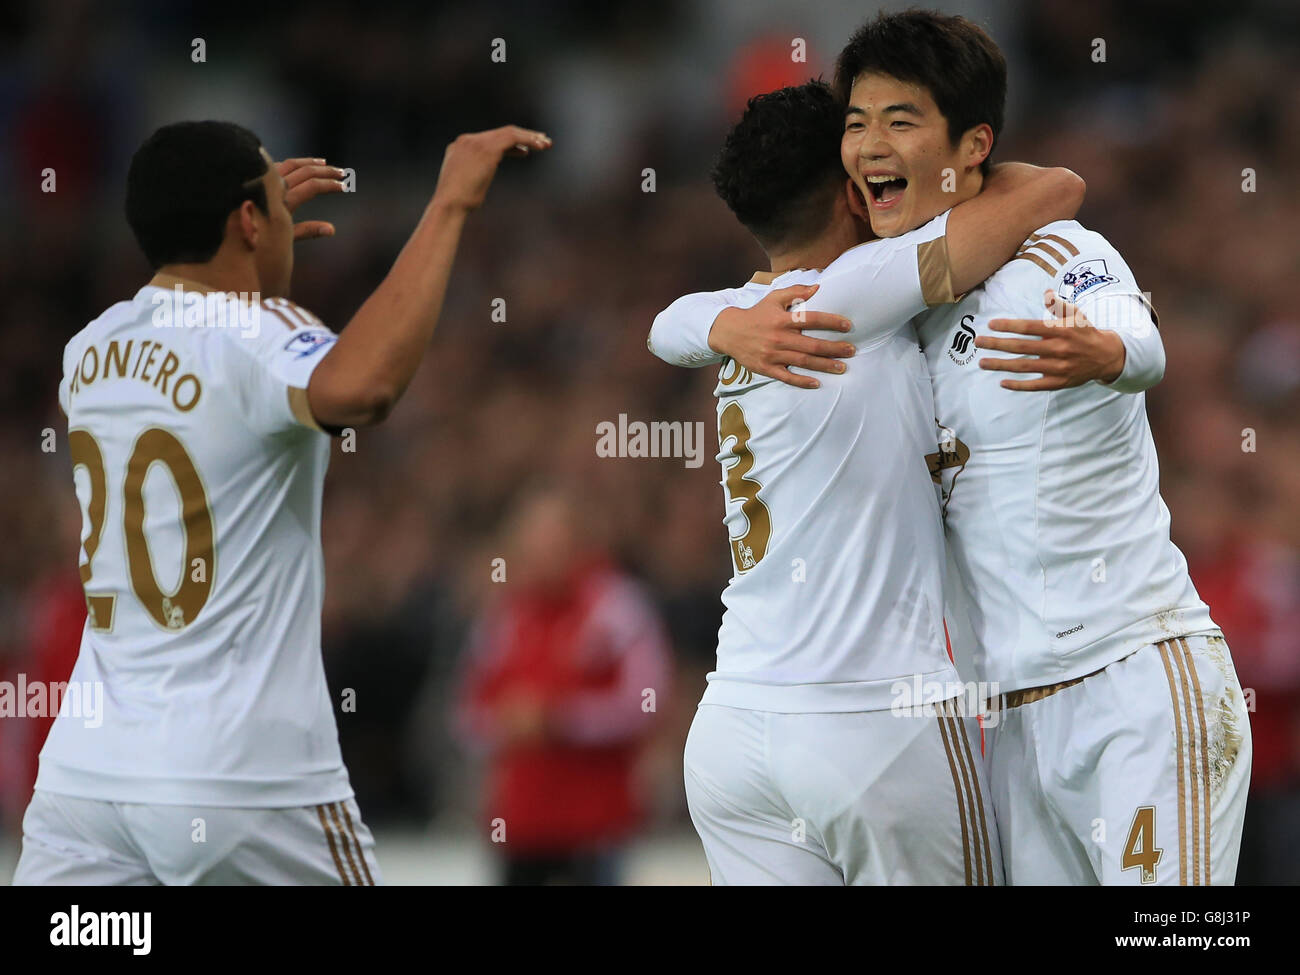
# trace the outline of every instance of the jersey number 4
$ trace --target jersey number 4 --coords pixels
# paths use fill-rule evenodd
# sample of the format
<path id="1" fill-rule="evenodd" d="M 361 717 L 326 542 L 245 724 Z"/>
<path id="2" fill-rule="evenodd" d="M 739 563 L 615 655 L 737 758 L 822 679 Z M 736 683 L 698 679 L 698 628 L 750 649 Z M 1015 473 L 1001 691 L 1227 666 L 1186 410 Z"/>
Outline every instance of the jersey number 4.
<path id="1" fill-rule="evenodd" d="M 1154 883 L 1156 879 L 1156 869 L 1162 857 L 1163 851 L 1155 846 L 1155 807 L 1150 805 L 1136 808 L 1134 818 L 1123 849 L 1121 861 L 1121 870 L 1140 869 L 1140 879 L 1142 884 Z"/>
<path id="2" fill-rule="evenodd" d="M 755 463 L 754 456 L 748 445 L 751 435 L 742 408 L 733 400 L 719 414 L 719 448 L 730 438 L 736 440 L 732 452 L 736 462 L 727 469 L 724 485 L 728 500 L 742 499 L 741 510 L 749 525 L 742 536 L 730 540 L 736 571 L 742 573 L 756 565 L 765 556 L 771 534 L 771 519 L 769 510 L 759 496 L 762 485 L 748 476 Z"/>
<path id="3" fill-rule="evenodd" d="M 168 630 L 178 630 L 193 622 L 209 598 L 213 574 L 214 533 L 212 513 L 202 480 L 182 443 L 169 431 L 152 427 L 140 434 L 129 457 L 122 493 L 122 517 L 129 576 L 134 594 L 154 621 Z M 155 462 L 166 466 L 180 494 L 185 550 L 181 580 L 175 592 L 164 593 L 157 580 L 144 527 L 145 512 L 143 490 L 146 476 Z M 72 468 L 84 467 L 89 477 L 90 495 L 88 510 L 89 532 L 84 542 L 86 560 L 79 566 L 92 629 L 104 631 L 112 630 L 117 595 L 92 592 L 93 564 L 108 511 L 107 474 L 102 450 L 94 436 L 84 429 L 70 430 L 69 439 Z"/>

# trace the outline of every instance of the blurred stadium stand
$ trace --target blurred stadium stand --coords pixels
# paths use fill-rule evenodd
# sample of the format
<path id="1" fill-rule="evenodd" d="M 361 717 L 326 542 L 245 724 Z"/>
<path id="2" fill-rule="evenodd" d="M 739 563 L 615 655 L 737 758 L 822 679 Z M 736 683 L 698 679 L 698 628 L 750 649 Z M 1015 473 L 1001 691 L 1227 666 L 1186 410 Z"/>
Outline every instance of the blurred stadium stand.
<path id="1" fill-rule="evenodd" d="M 685 814 L 680 749 L 711 658 L 728 564 L 715 469 L 668 459 L 599 459 L 594 449 L 597 422 L 629 418 L 712 422 L 711 375 L 669 369 L 644 349 L 652 315 L 680 293 L 743 282 L 762 255 L 713 196 L 705 174 L 727 124 L 748 93 L 830 71 L 840 42 L 877 4 L 718 0 L 611 4 L 588 0 L 407 3 L 222 4 L 25 2 L 0 11 L 0 490 L 0 677 L 59 673 L 74 657 L 82 607 L 75 569 L 79 520 L 66 454 L 39 451 L 42 429 L 64 430 L 55 400 L 64 341 L 111 303 L 133 294 L 149 276 L 121 215 L 125 166 L 136 145 L 158 125 L 181 118 L 229 117 L 258 131 L 273 156 L 320 155 L 356 171 L 356 194 L 318 202 L 311 216 L 334 220 L 339 236 L 298 247 L 294 298 L 339 328 L 380 280 L 433 188 L 444 145 L 459 132 L 514 122 L 547 130 L 557 141 L 553 155 L 507 168 L 465 237 L 438 337 L 405 400 L 384 427 L 360 432 L 355 453 L 335 452 L 327 485 L 324 657 L 332 688 L 356 690 L 357 711 L 338 715 L 345 757 L 390 882 L 492 882 L 479 776 L 450 733 L 453 683 L 469 622 L 484 604 L 505 518 L 524 486 L 547 475 L 584 485 L 587 515 L 621 565 L 647 585 L 672 634 L 676 693 L 659 703 L 663 730 L 643 756 L 649 834 L 627 858 L 628 882 L 705 882 L 702 857 Z M 1009 122 L 996 156 L 1074 167 L 1090 184 L 1081 220 L 1113 241 L 1153 297 L 1169 358 L 1165 381 L 1147 396 L 1174 533 L 1254 695 L 1255 770 L 1239 882 L 1300 882 L 1300 317 L 1293 294 L 1299 277 L 1300 15 L 1289 0 L 1202 4 L 1047 1 L 936 3 L 984 23 L 1011 61 Z M 43 730 L 33 721 L 0 720 L 0 875 L 7 878 Z M 789 63 L 792 38 L 807 41 L 807 65 Z M 44 168 L 56 170 L 57 193 L 40 192 Z M 493 38 L 506 39 L 506 62 L 490 60 Z M 205 40 L 206 63 L 191 61 L 193 38 Z M 506 300 L 506 323 L 491 320 L 495 298 Z M 1093 61 L 1094 37 L 1106 41 L 1106 62 Z M 656 192 L 642 192 L 645 168 L 654 169 Z M 1244 169 L 1255 172 L 1256 192 L 1242 192 Z"/>

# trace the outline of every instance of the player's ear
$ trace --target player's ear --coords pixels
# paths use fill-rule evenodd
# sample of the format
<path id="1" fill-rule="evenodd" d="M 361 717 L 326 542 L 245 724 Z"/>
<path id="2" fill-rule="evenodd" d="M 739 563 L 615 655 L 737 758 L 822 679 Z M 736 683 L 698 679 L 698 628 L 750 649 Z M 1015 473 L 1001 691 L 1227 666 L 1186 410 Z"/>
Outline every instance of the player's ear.
<path id="1" fill-rule="evenodd" d="M 965 166 L 969 169 L 973 169 L 979 166 L 988 157 L 993 145 L 993 133 L 991 127 L 986 123 L 980 123 L 967 131 L 962 138 L 961 150 Z"/>
<path id="2" fill-rule="evenodd" d="M 845 189 L 849 208 L 851 213 L 861 220 L 869 222 L 869 212 L 866 204 L 859 189 L 852 179 L 846 179 Z"/>
<path id="3" fill-rule="evenodd" d="M 228 221 L 228 232 L 234 232 L 249 250 L 255 249 L 259 239 L 260 231 L 256 217 L 257 210 L 256 205 L 252 200 L 244 200 Z"/>

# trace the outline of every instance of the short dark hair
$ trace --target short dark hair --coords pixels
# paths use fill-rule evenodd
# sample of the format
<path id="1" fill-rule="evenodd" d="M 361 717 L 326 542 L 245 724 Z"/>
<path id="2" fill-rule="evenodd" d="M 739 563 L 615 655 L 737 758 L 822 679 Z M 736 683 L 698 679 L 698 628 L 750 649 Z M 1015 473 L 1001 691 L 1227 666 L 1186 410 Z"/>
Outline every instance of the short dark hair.
<path id="1" fill-rule="evenodd" d="M 955 145 L 966 130 L 985 122 L 991 127 L 994 147 L 1004 124 L 1006 89 L 1006 62 L 999 48 L 984 30 L 966 18 L 913 9 L 895 13 L 882 13 L 856 30 L 838 57 L 834 83 L 837 96 L 847 104 L 854 81 L 864 73 L 880 73 L 902 81 L 924 85 L 948 123 L 950 143 Z M 993 146 L 980 168 L 987 174 Z"/>
<path id="2" fill-rule="evenodd" d="M 267 170 L 258 136 L 236 123 L 217 121 L 187 121 L 164 126 L 153 133 L 133 155 L 127 176 L 126 217 L 152 268 L 175 263 L 200 263 L 211 259 L 222 244 L 227 216 L 245 200 L 251 199 L 263 213 L 269 213 L 264 184 L 260 181 Z"/>
<path id="3" fill-rule="evenodd" d="M 840 160 L 839 149 L 843 132 L 843 106 L 825 81 L 811 80 L 803 85 L 784 88 L 751 98 L 739 122 L 730 131 L 710 175 L 718 194 L 741 222 L 765 247 L 798 245 L 816 237 L 830 222 L 832 197 L 842 190 L 847 177 Z"/>

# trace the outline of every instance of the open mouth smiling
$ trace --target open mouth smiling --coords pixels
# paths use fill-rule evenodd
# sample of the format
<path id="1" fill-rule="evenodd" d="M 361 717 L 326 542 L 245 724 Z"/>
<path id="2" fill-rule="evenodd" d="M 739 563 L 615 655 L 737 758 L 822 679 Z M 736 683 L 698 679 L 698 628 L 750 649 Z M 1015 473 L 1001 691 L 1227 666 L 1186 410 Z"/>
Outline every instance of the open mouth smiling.
<path id="1" fill-rule="evenodd" d="M 907 186 L 908 182 L 906 178 L 889 174 L 865 176 L 865 180 L 873 205 L 880 206 L 888 206 L 901 197 Z"/>

